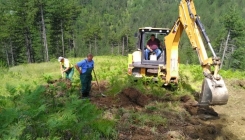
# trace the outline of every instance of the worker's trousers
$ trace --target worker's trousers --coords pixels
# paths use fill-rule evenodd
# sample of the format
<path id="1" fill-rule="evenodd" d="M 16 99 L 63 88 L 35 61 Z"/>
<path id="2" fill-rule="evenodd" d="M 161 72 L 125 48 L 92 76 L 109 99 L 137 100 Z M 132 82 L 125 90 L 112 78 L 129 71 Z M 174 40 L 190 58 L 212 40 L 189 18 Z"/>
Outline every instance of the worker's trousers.
<path id="1" fill-rule="evenodd" d="M 150 50 L 146 49 L 145 52 L 145 60 L 149 60 L 149 56 Z M 158 59 L 159 55 L 160 57 L 161 51 L 160 49 L 156 49 L 152 51 L 155 52 Z"/>
<path id="2" fill-rule="evenodd" d="M 70 68 L 66 73 L 65 71 L 66 75 L 66 79 L 72 80 L 72 79 L 74 72 L 74 67 Z"/>
<path id="3" fill-rule="evenodd" d="M 81 84 L 82 88 L 81 87 L 82 97 L 88 97 L 91 89 L 92 73 L 91 75 L 92 71 L 93 68 L 88 68 L 86 72 L 81 74 L 80 75 Z"/>

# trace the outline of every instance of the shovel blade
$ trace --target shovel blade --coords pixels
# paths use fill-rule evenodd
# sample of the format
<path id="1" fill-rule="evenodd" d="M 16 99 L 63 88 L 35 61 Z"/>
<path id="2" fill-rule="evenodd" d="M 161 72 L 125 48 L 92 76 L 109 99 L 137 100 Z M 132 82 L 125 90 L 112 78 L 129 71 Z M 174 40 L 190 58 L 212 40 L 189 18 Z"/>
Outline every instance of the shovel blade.
<path id="1" fill-rule="evenodd" d="M 205 106 L 212 105 L 223 105 L 227 104 L 228 100 L 228 91 L 222 78 L 222 77 L 218 80 L 212 80 L 208 78 L 206 78 L 203 80 L 202 89 L 201 93 L 199 97 L 199 105 Z"/>

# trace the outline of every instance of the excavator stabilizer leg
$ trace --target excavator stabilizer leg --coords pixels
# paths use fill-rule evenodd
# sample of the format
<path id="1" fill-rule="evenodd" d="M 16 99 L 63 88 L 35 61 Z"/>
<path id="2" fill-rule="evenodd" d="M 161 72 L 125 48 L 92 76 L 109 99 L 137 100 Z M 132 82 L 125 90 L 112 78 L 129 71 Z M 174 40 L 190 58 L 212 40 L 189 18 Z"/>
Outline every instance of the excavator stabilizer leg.
<path id="1" fill-rule="evenodd" d="M 227 104 L 228 98 L 228 91 L 222 78 L 222 77 L 218 80 L 206 78 L 203 80 L 202 89 L 201 93 L 199 97 L 199 105 L 203 106 L 216 105 L 223 105 Z"/>

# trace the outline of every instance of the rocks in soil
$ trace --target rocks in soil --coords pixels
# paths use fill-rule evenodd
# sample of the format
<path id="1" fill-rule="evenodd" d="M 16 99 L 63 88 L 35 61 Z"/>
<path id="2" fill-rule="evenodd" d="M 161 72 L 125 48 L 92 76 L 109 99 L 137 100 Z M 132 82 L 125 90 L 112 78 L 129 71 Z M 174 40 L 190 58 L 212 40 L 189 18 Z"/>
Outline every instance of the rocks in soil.
<path id="1" fill-rule="evenodd" d="M 176 131 L 169 131 L 165 134 L 167 135 L 167 139 L 170 140 L 181 140 L 185 138 L 180 132 Z"/>
<path id="2" fill-rule="evenodd" d="M 245 121 L 245 117 L 240 118 L 244 121 Z"/>
<path id="3" fill-rule="evenodd" d="M 236 85 L 240 87 L 245 88 L 245 80 L 237 80 L 233 83 Z"/>

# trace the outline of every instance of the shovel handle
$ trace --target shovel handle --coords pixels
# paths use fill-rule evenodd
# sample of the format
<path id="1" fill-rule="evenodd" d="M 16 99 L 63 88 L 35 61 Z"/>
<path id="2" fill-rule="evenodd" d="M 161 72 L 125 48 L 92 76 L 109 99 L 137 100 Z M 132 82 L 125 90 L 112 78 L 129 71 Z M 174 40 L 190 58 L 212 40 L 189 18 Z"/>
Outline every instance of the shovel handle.
<path id="1" fill-rule="evenodd" d="M 95 73 L 94 68 L 93 71 L 97 84 L 99 88 L 100 91 L 100 87 Z"/>
<path id="2" fill-rule="evenodd" d="M 100 89 L 100 86 L 97 79 L 94 69 L 92 70 L 93 72 L 95 77 L 99 90 L 100 94 L 104 97 L 105 97 L 107 96 L 103 94 Z"/>

